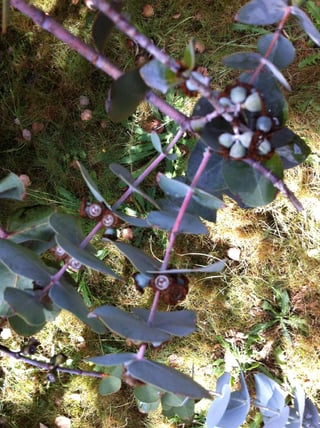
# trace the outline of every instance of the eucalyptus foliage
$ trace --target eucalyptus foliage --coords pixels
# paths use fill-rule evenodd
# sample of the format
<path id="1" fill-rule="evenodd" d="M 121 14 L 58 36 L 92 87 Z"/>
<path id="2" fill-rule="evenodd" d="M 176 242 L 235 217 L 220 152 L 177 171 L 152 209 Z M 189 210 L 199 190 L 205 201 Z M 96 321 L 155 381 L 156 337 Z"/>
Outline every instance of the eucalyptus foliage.
<path id="1" fill-rule="evenodd" d="M 297 3 L 289 4 L 288 0 L 252 0 L 240 9 L 236 17 L 238 23 L 273 27 L 257 40 L 257 52 L 237 52 L 224 59 L 225 65 L 240 71 L 239 78 L 220 91 L 211 91 L 209 79 L 195 70 L 196 62 L 194 42 L 188 44 L 178 63 L 135 29 L 121 12 L 122 2 L 97 0 L 91 1 L 98 11 L 91 30 L 96 49 L 77 40 L 52 19 L 22 0 L 11 0 L 11 5 L 63 40 L 114 78 L 106 103 L 107 114 L 115 121 L 122 121 L 134 112 L 141 100 L 146 99 L 177 122 L 181 129 L 167 148 L 163 148 L 159 137 L 154 132 L 150 138 L 158 157 L 136 180 L 123 165 L 111 164 L 109 169 L 129 187 L 115 204 L 108 203 L 84 165 L 76 163 L 95 202 L 82 205 L 81 215 L 96 222 L 92 231 L 85 237 L 78 217 L 48 209 L 31 211 L 27 219 L 15 211 L 1 230 L 0 249 L 0 313 L 19 335 L 30 336 L 42 329 L 47 322 L 53 321 L 61 309 L 67 309 L 99 335 L 110 331 L 124 338 L 137 348 L 137 352 L 92 356 L 86 360 L 103 369 L 99 391 L 103 396 L 119 390 L 123 381 L 133 386 L 138 409 L 147 413 L 161 406 L 165 416 L 179 415 L 182 419 L 192 420 L 195 400 L 215 398 L 209 408 L 206 423 L 207 427 L 236 428 L 244 423 L 252 403 L 244 374 L 240 372 L 239 389 L 232 390 L 230 373 L 226 372 L 218 380 L 214 389 L 210 392 L 189 376 L 145 357 L 147 347 L 159 347 L 175 337 L 189 336 L 196 328 L 196 312 L 178 309 L 165 312 L 157 311 L 158 299 L 174 307 L 185 298 L 189 290 L 187 274 L 199 272 L 221 272 L 227 261 L 223 260 L 203 268 L 176 269 L 168 264 L 177 233 L 202 234 L 208 233 L 203 220 L 215 222 L 217 210 L 224 208 L 223 195 L 231 197 L 243 208 L 259 207 L 271 203 L 281 191 L 299 212 L 303 207 L 283 181 L 283 172 L 304 162 L 310 151 L 304 141 L 287 126 L 287 103 L 282 89 L 290 89 L 283 71 L 295 60 L 295 49 L 283 29 L 290 15 L 315 44 L 320 45 L 320 33 Z M 102 239 L 119 250 L 138 271 L 135 275 L 136 287 L 142 293 L 147 286 L 155 291 L 152 309 L 133 308 L 132 313 L 108 304 L 93 309 L 86 306 L 68 270 L 93 269 L 109 276 L 122 287 L 128 281 L 95 255 L 96 251 L 89 241 L 104 230 Z M 256 373 L 254 406 L 262 413 L 264 427 L 319 427 L 318 412 L 299 386 L 291 391 L 284 390 L 278 382 L 261 373 Z M 160 172 L 156 181 L 165 196 L 162 200 L 154 200 L 141 187 L 142 180 L 164 159 L 171 156 L 169 152 L 178 142 L 186 130 L 199 138 L 189 157 L 184 175 L 173 179 Z M 112 65 L 100 54 L 99 61 L 92 57 L 104 51 L 110 32 L 117 28 L 145 48 L 153 57 L 146 65 L 123 74 Z M 145 229 L 156 227 L 169 233 L 169 242 L 163 262 L 144 253 L 142 249 L 116 239 L 120 222 Z M 176 87 L 183 87 L 189 95 L 202 94 L 189 119 L 175 110 L 153 91 L 164 94 Z M 25 190 L 17 175 L 11 173 L 0 182 L 0 198 L 22 200 Z M 125 200 L 133 191 L 148 201 L 152 209 L 141 219 L 125 213 Z M 57 270 L 48 265 L 46 254 L 49 249 L 62 264 Z M 287 311 L 280 318 L 286 319 Z"/>

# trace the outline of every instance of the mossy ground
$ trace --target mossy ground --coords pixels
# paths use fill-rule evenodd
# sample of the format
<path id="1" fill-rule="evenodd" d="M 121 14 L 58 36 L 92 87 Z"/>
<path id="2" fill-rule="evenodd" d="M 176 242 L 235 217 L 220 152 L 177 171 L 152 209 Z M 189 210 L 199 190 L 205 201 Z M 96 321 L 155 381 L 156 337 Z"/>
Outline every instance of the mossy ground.
<path id="1" fill-rule="evenodd" d="M 289 124 L 311 146 L 312 154 L 304 165 L 286 172 L 286 180 L 306 208 L 299 215 L 281 195 L 267 207 L 244 212 L 228 200 L 227 208 L 219 212 L 217 224 L 209 225 L 209 235 L 199 238 L 178 238 L 173 261 L 177 266 L 192 266 L 225 257 L 228 248 L 238 248 L 241 252 L 240 261 L 231 262 L 225 272 L 216 277 L 196 276 L 192 278 L 188 297 L 181 307 L 197 311 L 198 331 L 188 338 L 174 340 L 158 351 L 149 351 L 151 357 L 174 366 L 189 374 L 209 389 L 214 389 L 216 377 L 224 370 L 226 353 L 236 356 L 244 369 L 251 370 L 258 366 L 284 380 L 285 384 L 299 381 L 313 400 L 320 405 L 320 290 L 319 286 L 320 232 L 319 103 L 320 87 L 317 64 L 299 69 L 301 60 L 315 51 L 292 23 L 287 32 L 298 48 L 296 62 L 285 72 L 293 91 L 288 97 L 290 109 Z M 144 103 L 126 124 L 114 124 L 105 116 L 104 103 L 111 80 L 49 34 L 33 26 L 29 20 L 14 12 L 8 33 L 0 39 L 1 71 L 0 94 L 0 149 L 2 176 L 6 170 L 30 175 L 32 182 L 28 204 L 42 203 L 65 207 L 71 212 L 76 212 L 81 198 L 87 191 L 78 171 L 71 166 L 74 159 L 80 159 L 95 176 L 106 199 L 112 204 L 123 190 L 108 168 L 108 163 L 121 161 L 131 147 L 137 147 L 146 134 L 140 127 L 156 114 Z M 89 428 L 184 427 L 179 420 L 167 420 L 157 412 L 148 416 L 137 412 L 131 389 L 126 386 L 113 396 L 101 397 L 97 392 L 98 382 L 87 378 L 62 376 L 54 383 L 47 383 L 46 374 L 3 356 L 0 411 L 3 426 L 13 428 L 36 428 L 41 423 L 53 428 L 55 416 L 64 415 L 71 418 L 73 427 Z M 155 15 L 147 19 L 140 16 L 145 1 L 127 1 L 126 10 L 140 30 L 178 59 L 191 36 L 203 44 L 205 51 L 198 54 L 198 64 L 207 68 L 215 88 L 221 88 L 235 77 L 236 73 L 225 68 L 220 61 L 223 56 L 241 50 L 254 49 L 256 38 L 261 31 L 234 25 L 232 18 L 243 2 L 209 1 L 152 1 Z M 69 314 L 63 312 L 54 323 L 50 323 L 36 338 L 42 343 L 39 350 L 45 358 L 61 351 L 68 356 L 70 364 L 88 368 L 80 359 L 102 353 L 129 350 L 124 340 L 112 335 L 98 338 Z M 92 272 L 79 274 L 79 286 L 88 304 L 94 306 L 110 303 L 129 308 L 139 305 L 149 308 L 152 297 L 150 292 L 140 297 L 134 290 L 131 265 L 108 249 L 107 256 L 111 265 L 129 278 L 126 287 Z M 308 335 L 303 335 L 297 327 L 290 330 L 290 340 L 284 338 L 280 326 L 262 332 L 250 348 L 246 347 L 246 339 L 253 325 L 271 318 L 260 306 L 267 299 L 277 307 L 273 288 L 281 286 L 289 293 L 291 304 L 287 318 L 294 317 L 305 319 L 309 327 Z M 89 41 L 93 15 L 82 5 L 64 1 L 38 0 L 36 4 L 55 17 L 75 34 Z M 131 69 L 137 60 L 134 50 L 128 47 L 126 37 L 114 31 L 105 51 L 120 68 Z M 148 250 L 162 258 L 167 240 L 164 234 L 154 231 L 137 237 Z M 81 94 L 89 97 L 92 114 L 90 122 L 81 120 L 82 109 L 78 101 Z M 193 100 L 186 102 L 179 92 L 168 96 L 175 106 L 191 112 Z M 22 129 L 31 129 L 34 123 L 44 124 L 41 132 L 32 131 L 31 141 L 22 139 Z M 13 349 L 20 349 L 22 339 L 14 335 L 2 343 Z M 204 426 L 203 405 L 199 405 L 197 417 L 189 427 Z M 143 214 L 145 206 L 137 199 L 132 207 Z M 133 171 L 144 165 L 147 158 L 131 166 Z M 175 126 L 169 121 L 165 129 L 173 132 Z M 146 188 L 152 190 L 153 183 L 148 179 Z"/>

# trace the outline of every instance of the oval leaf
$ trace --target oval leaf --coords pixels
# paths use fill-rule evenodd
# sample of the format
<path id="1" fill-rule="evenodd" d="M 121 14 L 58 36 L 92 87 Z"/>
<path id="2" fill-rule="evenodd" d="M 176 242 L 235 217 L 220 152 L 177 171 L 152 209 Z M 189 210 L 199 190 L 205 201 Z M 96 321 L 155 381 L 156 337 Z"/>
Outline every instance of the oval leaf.
<path id="1" fill-rule="evenodd" d="M 259 64 L 261 60 L 261 55 L 257 53 L 248 52 L 245 52 L 241 53 L 236 53 L 231 55 L 224 58 L 223 61 L 226 66 L 231 67 L 237 69 L 242 69 L 246 70 L 255 69 Z"/>
<path id="2" fill-rule="evenodd" d="M 25 189 L 21 181 L 17 175 L 13 173 L 10 173 L 10 174 L 1 180 L 0 181 L 0 198 L 22 200 L 25 192 Z"/>
<path id="3" fill-rule="evenodd" d="M 9 323 L 13 330 L 18 334 L 22 336 L 31 336 L 36 334 L 37 333 L 44 327 L 45 323 L 41 325 L 35 325 L 35 326 L 27 324 L 23 319 L 18 316 L 13 316 L 9 318 L 8 319 Z"/>
<path id="4" fill-rule="evenodd" d="M 195 331 L 196 327 L 196 315 L 193 311 L 181 310 L 183 311 L 164 312 L 156 311 L 152 326 L 157 328 L 170 334 L 178 336 L 185 336 L 190 334 Z M 133 313 L 146 322 L 147 322 L 151 311 L 141 308 L 134 308 Z"/>
<path id="5" fill-rule="evenodd" d="M 285 405 L 285 400 L 286 394 L 276 382 L 262 373 L 257 373 L 259 374 L 254 374 L 256 385 L 256 405 L 257 407 L 261 406 L 260 411 L 264 417 L 272 418 L 276 412 L 282 411 Z"/>
<path id="6" fill-rule="evenodd" d="M 107 395 L 112 394 L 120 390 L 121 386 L 121 379 L 117 377 L 113 376 L 108 376 L 103 379 L 102 380 L 99 385 L 99 393 L 104 396 Z"/>
<path id="7" fill-rule="evenodd" d="M 289 410 L 290 410 L 288 406 L 286 406 L 281 409 L 280 414 L 272 417 L 273 418 L 268 419 L 264 418 L 264 428 L 274 428 L 285 427 L 288 421 L 289 415 Z"/>
<path id="8" fill-rule="evenodd" d="M 277 193 L 277 191 L 269 180 L 264 176 L 244 163 L 233 161 L 224 161 L 223 168 L 223 174 L 226 182 L 231 192 L 239 196 L 244 204 L 251 207 L 263 206 L 273 201 Z M 281 161 L 279 155 L 274 155 L 273 157 L 263 164 L 263 165 L 275 175 L 281 179 L 283 175 L 283 171 Z"/>
<path id="9" fill-rule="evenodd" d="M 52 241 L 54 234 L 49 223 L 49 218 L 53 211 L 50 207 L 39 205 L 21 209 L 16 212 L 9 218 L 8 231 L 10 235 L 9 239 L 16 243 L 31 241 L 41 241 L 51 246 L 55 244 Z"/>
<path id="10" fill-rule="evenodd" d="M 83 178 L 85 181 L 90 191 L 94 197 L 97 201 L 103 203 L 108 209 L 112 209 L 111 208 L 100 193 L 97 187 L 95 182 L 94 182 L 86 168 L 78 161 L 76 161 L 76 163 L 79 168 Z"/>
<path id="11" fill-rule="evenodd" d="M 285 0 L 252 0 L 240 9 L 235 19 L 240 22 L 245 24 L 260 25 L 270 25 L 279 22 L 282 18 L 284 14 L 285 9 L 287 5 Z"/>
<path id="12" fill-rule="evenodd" d="M 112 241 L 111 243 L 117 247 L 130 261 L 134 265 L 138 271 L 143 273 L 149 271 L 154 271 L 158 272 L 161 268 L 161 264 L 158 260 L 151 257 L 147 255 L 141 250 L 129 244 L 121 242 L 116 242 Z"/>
<path id="13" fill-rule="evenodd" d="M 67 310 L 72 313 L 77 317 L 83 322 L 91 327 L 92 330 L 99 334 L 103 334 L 106 333 L 106 329 L 100 321 L 96 319 L 89 319 L 88 317 L 89 311 L 82 298 L 73 285 L 71 277 L 63 276 L 58 283 L 54 284 L 50 290 L 49 295 L 53 302 L 59 307 L 63 309 Z"/>
<path id="14" fill-rule="evenodd" d="M 125 74 L 124 74 L 112 84 L 111 88 L 110 99 L 107 100 L 106 105 L 106 110 L 111 119 L 116 122 L 120 122 L 125 120 L 135 111 L 137 107 L 144 98 L 149 89 L 143 80 L 140 75 L 139 70 L 134 70 Z"/>
<path id="15" fill-rule="evenodd" d="M 147 220 L 151 226 L 156 227 L 162 230 L 168 231 L 172 230 L 177 218 L 178 213 L 174 211 L 152 211 L 147 215 Z M 188 213 L 184 214 L 184 215 L 178 230 L 179 233 L 200 234 L 205 234 L 208 232 L 207 229 L 198 217 Z"/>
<path id="16" fill-rule="evenodd" d="M 213 402 L 209 408 L 207 415 L 206 422 L 206 428 L 214 428 L 219 425 L 220 421 L 224 414 L 227 408 L 230 398 L 231 392 L 229 383 L 224 383 L 220 389 L 221 396 L 216 398 Z"/>
<path id="17" fill-rule="evenodd" d="M 174 197 L 175 198 L 185 197 L 189 191 L 192 191 L 192 199 L 197 203 L 206 207 L 210 209 L 217 209 L 223 207 L 224 203 L 220 199 L 213 195 L 205 191 L 198 188 L 193 189 L 187 184 L 178 180 L 168 178 L 163 174 L 159 173 L 157 176 L 157 180 L 160 187 L 166 194 Z"/>
<path id="18" fill-rule="evenodd" d="M 282 69 L 286 67 L 291 64 L 294 60 L 295 56 L 295 50 L 291 42 L 287 38 L 282 35 L 280 35 L 277 41 L 273 47 L 268 57 L 269 61 L 271 61 L 277 68 Z M 258 43 L 258 49 L 261 55 L 264 56 L 268 50 L 275 35 L 273 34 L 266 34 L 259 38 Z"/>
<path id="19" fill-rule="evenodd" d="M 97 308 L 89 314 L 90 317 L 97 317 L 112 331 L 134 342 L 141 343 L 152 343 L 155 347 L 170 339 L 170 335 L 154 327 L 148 326 L 146 322 L 138 319 L 131 314 L 113 306 L 106 305 Z"/>
<path id="20" fill-rule="evenodd" d="M 317 428 L 319 427 L 319 417 L 317 408 L 315 406 L 309 398 L 307 398 L 305 402 L 305 407 L 303 417 L 303 423 L 306 427 L 310 426 L 312 428 L 314 427 Z"/>
<path id="21" fill-rule="evenodd" d="M 308 16 L 299 8 L 295 6 L 291 6 L 291 13 L 297 17 L 300 25 L 305 32 L 306 32 L 313 42 L 320 46 L 320 33 L 316 28 Z"/>
<path id="22" fill-rule="evenodd" d="M 119 353 L 117 354 L 110 354 L 94 357 L 87 358 L 86 361 L 88 361 L 100 366 L 113 366 L 122 365 L 130 362 L 136 358 L 136 354 L 132 353 Z"/>
<path id="23" fill-rule="evenodd" d="M 142 385 L 144 386 L 136 387 L 134 390 L 134 395 L 136 399 L 144 403 L 152 403 L 159 402 L 160 398 L 160 390 L 150 385 Z"/>
<path id="24" fill-rule="evenodd" d="M 246 383 L 244 377 L 243 373 L 241 371 L 240 377 L 241 387 L 240 391 L 236 391 L 231 393 L 230 399 L 227 407 L 222 417 L 219 422 L 219 428 L 237 428 L 242 425 L 245 421 L 250 408 L 250 398 Z"/>
<path id="25" fill-rule="evenodd" d="M 28 292 L 14 288 L 7 287 L 4 292 L 4 298 L 7 302 L 13 312 L 13 314 L 19 316 L 23 321 L 29 325 L 34 326 L 41 326 L 45 324 L 46 320 L 43 311 L 43 307 L 36 298 L 36 297 L 32 292 Z"/>
<path id="26" fill-rule="evenodd" d="M 149 62 L 143 66 L 140 70 L 140 74 L 145 83 L 150 87 L 158 90 L 164 94 L 171 88 L 172 88 L 183 82 L 183 79 L 176 76 L 176 74 L 163 64 L 158 61 L 154 59 Z"/>
<path id="27" fill-rule="evenodd" d="M 209 392 L 191 378 L 186 375 L 175 370 L 163 364 L 162 364 L 147 360 L 138 360 L 131 363 L 127 366 L 127 373 L 134 378 L 152 385 L 166 391 L 194 398 L 209 398 L 210 396 Z"/>
<path id="28" fill-rule="evenodd" d="M 33 280 L 39 285 L 44 286 L 50 283 L 51 277 L 49 270 L 39 257 L 35 255 L 33 251 L 23 247 L 8 240 L 0 239 L 0 260 L 14 273 Z"/>
<path id="29" fill-rule="evenodd" d="M 161 270 L 162 273 L 174 274 L 202 272 L 211 273 L 217 272 L 221 272 L 224 268 L 226 264 L 226 259 L 225 259 L 218 262 L 200 268 L 186 269 L 173 269 Z M 148 271 L 148 273 L 158 273 L 155 271 Z"/>

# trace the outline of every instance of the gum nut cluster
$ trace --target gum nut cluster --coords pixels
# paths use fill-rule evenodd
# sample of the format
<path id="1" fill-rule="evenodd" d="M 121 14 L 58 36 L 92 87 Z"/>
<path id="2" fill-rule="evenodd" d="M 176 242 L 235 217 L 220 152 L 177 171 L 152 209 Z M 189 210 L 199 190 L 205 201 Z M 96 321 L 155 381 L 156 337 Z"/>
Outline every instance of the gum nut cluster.
<path id="1" fill-rule="evenodd" d="M 259 113 L 262 109 L 262 101 L 258 92 L 254 90 L 248 91 L 244 86 L 235 86 L 230 91 L 229 98 L 225 97 L 220 98 L 219 102 L 225 107 L 238 104 L 244 109 L 252 113 Z M 229 156 L 234 159 L 240 159 L 245 157 L 251 144 L 254 132 L 250 130 L 242 133 L 236 132 L 234 134 L 230 133 L 223 133 L 218 137 L 219 144 L 228 149 L 229 149 Z M 271 118 L 262 114 L 256 120 L 255 130 L 260 132 L 262 138 L 259 138 L 257 149 L 259 155 L 267 155 L 271 150 L 271 143 L 265 138 L 265 134 L 269 133 L 273 126 L 273 122 Z"/>

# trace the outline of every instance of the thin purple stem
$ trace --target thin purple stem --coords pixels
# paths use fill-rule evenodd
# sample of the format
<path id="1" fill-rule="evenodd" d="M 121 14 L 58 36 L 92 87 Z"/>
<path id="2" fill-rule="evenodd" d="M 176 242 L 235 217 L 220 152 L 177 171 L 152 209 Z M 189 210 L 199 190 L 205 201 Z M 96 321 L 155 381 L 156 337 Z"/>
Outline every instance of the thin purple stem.
<path id="1" fill-rule="evenodd" d="M 113 206 L 112 209 L 115 210 L 129 197 L 133 190 L 133 188 L 137 187 L 158 165 L 167 155 L 174 146 L 175 146 L 182 136 L 184 131 L 183 129 L 179 129 L 175 136 L 167 147 L 163 153 L 159 154 L 155 160 L 148 166 L 134 182 L 119 199 Z"/>
<path id="2" fill-rule="evenodd" d="M 250 158 L 246 158 L 242 160 L 242 161 L 250 166 L 260 173 L 272 183 L 274 187 L 278 189 L 283 195 L 287 197 L 295 208 L 299 212 L 303 210 L 303 206 L 293 193 L 280 178 L 276 177 L 273 173 L 258 162 Z"/>
<path id="3" fill-rule="evenodd" d="M 37 360 L 29 358 L 21 354 L 20 352 L 12 351 L 8 348 L 0 344 L 0 352 L 1 352 L 13 358 L 21 361 L 27 364 L 43 369 L 47 371 L 51 371 L 53 370 L 58 372 L 62 372 L 70 374 L 75 375 L 87 376 L 97 378 L 103 378 L 107 376 L 105 373 L 101 372 L 86 371 L 79 369 L 72 369 L 64 367 L 52 365 L 52 364 Z"/>
<path id="4" fill-rule="evenodd" d="M 11 5 L 25 15 L 32 19 L 34 23 L 38 25 L 55 36 L 76 51 L 96 67 L 116 80 L 124 74 L 103 55 L 99 54 L 96 50 L 73 35 L 52 18 L 36 7 L 27 3 L 23 0 L 11 0 Z M 167 103 L 161 98 L 151 91 L 146 94 L 146 100 L 158 108 L 161 112 L 175 120 L 177 123 L 185 129 L 191 131 L 189 118 Z"/>
<path id="5" fill-rule="evenodd" d="M 179 212 L 172 229 L 169 240 L 164 259 L 160 270 L 165 270 L 168 268 L 169 260 L 174 243 L 182 221 L 187 209 L 189 203 L 193 195 L 193 191 L 196 187 L 198 182 L 206 167 L 212 155 L 212 151 L 208 146 L 204 152 L 202 160 L 195 175 L 194 176 L 192 181 L 190 185 L 190 188 L 185 197 L 180 208 Z"/>
<path id="6" fill-rule="evenodd" d="M 0 239 L 7 239 L 9 235 L 1 226 L 0 229 Z"/>
<path id="7" fill-rule="evenodd" d="M 272 51 L 280 36 L 285 24 L 291 13 L 291 7 L 287 6 L 285 10 L 284 16 L 282 18 L 279 24 L 272 40 L 264 56 L 265 59 L 269 59 L 268 58 L 272 52 Z M 251 77 L 249 83 L 250 84 L 252 85 L 257 77 L 261 72 L 265 65 L 264 61 L 260 62 L 258 66 Z"/>
<path id="8" fill-rule="evenodd" d="M 180 72 L 181 68 L 180 64 L 155 45 L 152 41 L 141 33 L 127 20 L 125 16 L 113 8 L 111 4 L 103 0 L 95 0 L 94 3 L 98 10 L 107 16 L 116 25 L 118 29 L 129 37 L 137 42 L 140 46 L 146 50 L 160 62 L 166 66 L 172 71 L 177 74 Z M 203 96 L 207 98 L 218 112 L 222 115 L 224 114 L 224 109 L 213 95 L 213 93 L 209 85 L 206 85 L 201 82 L 188 71 L 188 75 L 181 74 L 181 77 L 190 82 L 201 94 Z"/>
<path id="9" fill-rule="evenodd" d="M 42 296 L 45 296 L 54 284 L 56 284 L 61 278 L 67 269 L 69 265 L 71 258 L 70 258 L 66 260 L 64 264 L 56 274 L 51 277 L 51 279 L 50 283 L 43 288 L 42 292 Z M 85 238 L 80 244 L 80 248 L 85 248 L 98 231 L 103 227 L 103 225 L 102 221 L 99 221 Z"/>

